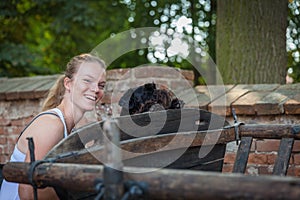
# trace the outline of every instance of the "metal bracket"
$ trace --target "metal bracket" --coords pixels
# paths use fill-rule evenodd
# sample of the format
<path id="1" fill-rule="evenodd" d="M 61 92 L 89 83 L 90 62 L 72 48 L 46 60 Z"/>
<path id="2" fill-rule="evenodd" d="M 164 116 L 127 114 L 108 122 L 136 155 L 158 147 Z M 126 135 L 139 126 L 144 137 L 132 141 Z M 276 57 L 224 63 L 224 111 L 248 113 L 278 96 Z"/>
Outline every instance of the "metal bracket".
<path id="1" fill-rule="evenodd" d="M 122 197 L 121 200 L 142 200 L 146 199 L 146 196 L 148 185 L 147 183 L 143 182 L 129 181 L 127 181 L 123 183 L 124 189 L 126 191 Z M 111 199 L 110 198 L 109 196 L 108 198 L 104 196 L 105 191 L 105 187 L 104 183 L 102 179 L 96 179 L 95 182 L 95 189 L 97 192 L 97 196 L 96 194 L 95 200 L 107 199 Z"/>
<path id="2" fill-rule="evenodd" d="M 138 199 L 146 199 L 147 186 L 147 183 L 143 182 L 130 181 L 126 181 L 124 184 L 126 192 L 123 196 L 121 200 Z"/>
<path id="3" fill-rule="evenodd" d="M 244 124 L 243 122 L 239 122 L 237 118 L 237 116 L 234 108 L 232 108 L 232 112 L 234 121 L 234 125 L 233 125 L 235 132 L 235 137 L 236 145 L 240 144 L 239 143 L 240 138 L 239 133 L 239 127 L 240 125 L 244 125 Z"/>
<path id="4" fill-rule="evenodd" d="M 99 179 L 96 179 L 95 184 L 95 189 L 97 192 L 97 197 L 96 195 L 95 200 L 101 200 L 103 198 L 104 194 L 104 189 L 105 191 L 104 187 L 103 180 Z"/>
<path id="5" fill-rule="evenodd" d="M 34 142 L 32 137 L 28 137 L 26 138 L 28 141 L 28 145 L 30 156 L 30 161 L 29 178 L 28 176 L 29 181 L 33 188 L 33 190 L 34 200 L 37 200 L 38 198 L 37 191 L 37 187 L 33 180 L 33 173 L 36 167 L 39 163 L 40 162 L 36 162 L 35 159 L 34 148 L 35 150 Z"/>

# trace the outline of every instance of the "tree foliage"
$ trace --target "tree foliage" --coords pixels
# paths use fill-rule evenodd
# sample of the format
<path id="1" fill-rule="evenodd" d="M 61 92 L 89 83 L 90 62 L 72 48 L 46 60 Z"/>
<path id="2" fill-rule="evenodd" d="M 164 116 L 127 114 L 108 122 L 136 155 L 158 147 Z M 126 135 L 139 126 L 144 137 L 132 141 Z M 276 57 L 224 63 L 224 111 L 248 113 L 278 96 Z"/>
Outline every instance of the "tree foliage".
<path id="1" fill-rule="evenodd" d="M 207 33 L 211 23 L 210 5 L 206 1 L 202 1 L 192 4 L 196 13 L 192 16 L 191 3 L 185 0 L 150 1 L 146 0 L 103 1 L 93 0 L 82 1 L 78 0 L 17 0 L 11 1 L 5 0 L 0 3 L 1 8 L 0 19 L 4 24 L 0 38 L 1 50 L 0 54 L 1 76 L 25 76 L 37 74 L 42 74 L 57 73 L 62 71 L 67 60 L 71 57 L 82 52 L 88 52 L 104 40 L 115 34 L 132 28 L 145 27 L 156 27 L 161 31 L 160 35 L 166 35 L 167 40 L 163 42 L 165 50 L 170 47 L 171 43 L 169 39 L 170 33 L 174 33 L 178 32 L 178 20 L 188 20 L 186 25 L 181 27 L 180 34 L 172 34 L 172 40 L 176 37 L 188 43 L 192 40 L 196 40 L 199 45 L 207 50 L 208 46 L 206 42 L 208 35 Z M 110 68 L 131 67 L 150 62 L 155 63 L 161 63 L 172 66 L 183 68 L 191 68 L 189 63 L 185 61 L 182 55 L 177 55 L 169 56 L 166 51 L 158 53 L 156 46 L 153 50 L 144 49 L 129 53 L 119 58 L 109 66 Z M 195 26 L 196 34 L 190 30 L 193 24 Z M 191 17 L 195 18 L 191 25 Z"/>
<path id="2" fill-rule="evenodd" d="M 295 82 L 300 82 L 300 1 L 290 1 L 289 6 L 288 26 L 287 33 L 287 42 L 288 62 L 288 71 L 289 75 L 293 78 Z"/>
<path id="3" fill-rule="evenodd" d="M 40 74 L 48 74 L 59 73 L 63 71 L 66 63 L 72 56 L 85 52 L 89 52 L 100 43 L 120 32 L 134 28 L 145 27 L 158 27 L 159 35 L 165 38 L 161 43 L 151 48 L 136 50 L 120 57 L 110 64 L 109 68 L 127 68 L 146 63 L 159 63 L 180 68 L 193 69 L 191 63 L 186 60 L 186 56 L 179 52 L 174 55 L 168 54 L 168 49 L 172 48 L 172 44 L 179 39 L 183 43 L 187 43 L 188 53 L 194 52 L 202 57 L 204 52 L 208 52 L 212 59 L 215 59 L 216 0 L 200 0 L 196 1 L 186 0 L 114 0 L 110 1 L 88 0 L 83 1 L 79 0 L 1 0 L 0 4 L 0 21 L 2 25 L 0 32 L 0 76 L 30 76 Z M 299 60 L 296 53 L 299 49 L 299 1 L 293 1 L 294 6 L 290 6 L 291 14 L 289 19 L 293 21 L 293 25 L 298 34 L 290 34 L 294 42 L 298 41 L 296 48 L 288 50 L 290 60 L 289 65 L 294 73 L 300 73 L 299 66 Z M 150 46 L 152 41 L 148 40 Z"/>
<path id="4" fill-rule="evenodd" d="M 89 52 L 96 44 L 109 37 L 113 32 L 117 32 L 128 28 L 122 19 L 126 19 L 126 12 L 122 12 L 126 7 L 114 6 L 113 2 L 92 0 L 86 1 L 75 0 L 71 1 L 65 0 L 17 0 L 13 1 L 5 0 L 0 3 L 1 8 L 0 19 L 4 24 L 0 34 L 0 41 L 1 47 L 0 54 L 1 76 L 25 76 L 39 74 L 59 73 L 63 70 L 67 61 L 73 56 L 83 52 Z M 117 8 L 119 12 L 114 11 Z"/>

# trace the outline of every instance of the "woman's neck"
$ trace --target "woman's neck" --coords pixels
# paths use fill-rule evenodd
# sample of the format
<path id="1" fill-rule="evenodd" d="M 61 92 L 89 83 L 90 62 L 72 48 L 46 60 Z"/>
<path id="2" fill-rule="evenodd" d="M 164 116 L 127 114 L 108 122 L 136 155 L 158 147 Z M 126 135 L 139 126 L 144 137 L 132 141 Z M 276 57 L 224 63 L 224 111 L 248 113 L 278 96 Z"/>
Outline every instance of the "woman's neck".
<path id="1" fill-rule="evenodd" d="M 71 106 L 71 107 L 66 104 L 63 101 L 57 108 L 61 110 L 63 114 L 67 128 L 68 133 L 70 133 L 73 128 L 74 128 L 76 123 L 82 118 L 83 114 L 80 114 L 83 112 L 77 111 L 76 111 L 74 107 Z"/>

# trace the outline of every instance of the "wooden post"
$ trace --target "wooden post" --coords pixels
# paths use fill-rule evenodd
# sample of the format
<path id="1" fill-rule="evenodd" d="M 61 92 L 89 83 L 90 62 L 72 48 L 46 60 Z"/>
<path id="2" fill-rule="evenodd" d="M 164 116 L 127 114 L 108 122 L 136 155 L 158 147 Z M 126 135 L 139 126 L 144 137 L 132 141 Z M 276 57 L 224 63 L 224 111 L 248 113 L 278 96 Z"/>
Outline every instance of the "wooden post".
<path id="1" fill-rule="evenodd" d="M 246 168 L 248 160 L 250 150 L 252 142 L 253 137 L 242 137 L 241 140 L 237 153 L 235 161 L 233 168 L 233 173 L 245 173 Z"/>
<path id="2" fill-rule="evenodd" d="M 276 159 L 273 171 L 274 176 L 275 175 L 279 175 L 283 176 L 287 174 L 287 172 L 291 155 L 293 147 L 294 141 L 294 139 L 292 138 L 282 138 L 280 144 L 280 146 L 278 152 L 277 159 Z"/>
<path id="3" fill-rule="evenodd" d="M 117 122 L 116 120 L 108 119 L 104 124 L 103 128 L 104 132 L 104 142 L 105 150 L 104 148 L 106 160 L 104 162 L 105 166 L 104 167 L 103 175 L 104 187 L 104 200 L 116 200 L 120 199 L 123 195 L 124 191 L 123 184 L 123 180 L 122 163 L 120 147 L 120 133 Z"/>

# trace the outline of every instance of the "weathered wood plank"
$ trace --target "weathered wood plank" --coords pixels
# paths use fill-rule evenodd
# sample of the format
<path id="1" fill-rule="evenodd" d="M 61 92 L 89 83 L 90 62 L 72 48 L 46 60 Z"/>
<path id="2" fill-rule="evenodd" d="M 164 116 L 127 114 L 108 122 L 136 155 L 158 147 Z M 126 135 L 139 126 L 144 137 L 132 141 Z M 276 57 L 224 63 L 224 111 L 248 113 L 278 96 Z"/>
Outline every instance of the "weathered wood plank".
<path id="1" fill-rule="evenodd" d="M 288 169 L 289 163 L 290 158 L 294 142 L 294 138 L 282 138 L 280 144 L 280 146 L 278 152 L 277 159 L 276 159 L 273 171 L 273 174 L 278 175 L 286 175 Z"/>
<path id="2" fill-rule="evenodd" d="M 225 144 L 235 140 L 234 132 L 233 128 L 205 131 L 193 131 L 155 135 L 121 141 L 122 156 L 123 160 L 138 158 L 140 156 L 151 156 L 151 154 L 157 154 L 169 151 L 177 151 L 181 149 L 185 149 L 191 147 L 198 147 L 203 146 L 204 140 L 206 145 Z M 259 139 L 280 139 L 283 137 L 288 137 L 296 139 L 300 139 L 300 131 L 299 127 L 291 125 L 243 125 L 239 127 L 239 132 L 241 137 L 251 137 Z M 103 145 L 96 145 L 89 148 L 80 148 L 71 156 L 58 159 L 57 162 L 83 163 L 95 164 L 99 164 L 103 157 Z M 60 155 L 55 153 L 46 157 L 47 158 L 54 157 Z"/>
<path id="3" fill-rule="evenodd" d="M 246 168 L 248 160 L 250 150 L 252 142 L 253 137 L 242 137 L 240 142 L 238 150 L 236 156 L 235 162 L 233 168 L 233 173 L 245 173 Z"/>
<path id="4" fill-rule="evenodd" d="M 135 181 L 144 183 L 146 196 L 143 197 L 146 199 L 239 199 L 299 199 L 300 195 L 299 184 L 300 186 L 300 179 L 293 177 L 265 176 L 248 176 L 240 174 L 227 174 L 208 172 L 185 170 L 158 169 L 124 167 L 124 181 Z M 33 179 L 38 186 L 54 186 L 73 191 L 80 191 L 95 192 L 95 178 L 103 179 L 103 166 L 99 165 L 66 164 L 58 163 L 45 163 L 36 167 L 36 169 L 33 174 Z M 7 163 L 3 169 L 3 173 L 6 180 L 21 183 L 28 183 L 28 175 L 30 163 Z"/>
<path id="5" fill-rule="evenodd" d="M 124 116 L 117 118 L 119 127 L 121 132 L 121 140 L 131 139 L 137 137 L 142 137 L 151 136 L 159 134 L 175 133 L 180 132 L 214 129 L 223 128 L 227 123 L 224 118 L 204 110 L 194 109 L 184 109 L 180 110 L 176 110 L 160 111 L 162 112 L 145 113 L 129 116 Z M 51 157 L 51 156 L 66 152 L 75 151 L 85 146 L 85 144 L 93 140 L 100 141 L 102 140 L 102 126 L 103 122 L 95 122 L 79 129 L 64 140 L 59 143 L 48 153 L 47 157 Z"/>
<path id="6" fill-rule="evenodd" d="M 143 154 L 137 157 L 133 157 L 129 159 L 123 160 L 124 166 L 139 167 L 163 168 L 180 169 L 198 170 L 211 171 L 216 171 L 221 172 L 222 170 L 223 163 L 226 145 L 222 145 L 218 144 L 218 145 L 211 146 L 211 150 L 208 154 L 203 157 L 199 157 L 200 147 L 192 147 L 179 149 L 175 149 L 171 151 L 158 151 L 156 152 Z M 208 145 L 204 147 L 209 147 Z"/>
<path id="7" fill-rule="evenodd" d="M 250 125 L 244 125 L 240 126 L 239 133 L 243 136 L 250 136 L 254 138 L 261 139 L 280 139 L 284 137 L 288 137 L 300 140 L 300 127 L 299 125 L 281 124 L 252 124 Z"/>
<path id="8" fill-rule="evenodd" d="M 131 162 L 134 162 L 133 159 L 141 159 L 146 156 L 147 156 L 150 161 L 150 158 L 153 158 L 159 166 L 159 159 L 163 157 L 163 155 L 170 158 L 175 152 L 175 156 L 183 154 L 188 148 L 195 147 L 200 147 L 205 140 L 205 145 L 208 146 L 218 144 L 225 144 L 229 141 L 233 141 L 234 139 L 233 129 L 228 129 L 223 135 L 223 137 L 219 137 L 221 130 L 211 131 L 208 133 L 205 131 L 193 132 L 189 132 L 173 133 L 161 135 L 151 136 L 121 141 L 122 157 L 123 161 L 131 159 Z M 89 148 L 85 148 L 75 151 L 67 157 L 62 157 L 56 160 L 56 162 L 78 163 L 97 164 L 101 163 L 105 156 L 104 149 L 103 145 L 96 145 Z M 57 154 L 53 154 L 46 157 L 47 158 L 55 158 Z M 218 152 L 222 152 L 221 149 L 217 149 Z M 219 159 L 222 157 L 216 157 Z M 225 150 L 225 145 L 223 147 Z"/>

